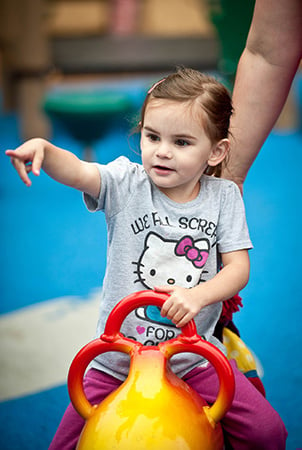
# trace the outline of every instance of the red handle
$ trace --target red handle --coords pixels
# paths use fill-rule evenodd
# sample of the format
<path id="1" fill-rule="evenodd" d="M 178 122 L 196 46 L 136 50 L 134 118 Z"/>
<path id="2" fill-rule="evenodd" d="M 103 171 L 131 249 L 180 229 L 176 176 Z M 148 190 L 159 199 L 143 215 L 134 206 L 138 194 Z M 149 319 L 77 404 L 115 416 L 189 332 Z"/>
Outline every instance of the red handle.
<path id="1" fill-rule="evenodd" d="M 150 290 L 147 290 L 136 292 L 127 296 L 118 303 L 109 314 L 105 328 L 104 333 L 101 337 L 104 341 L 111 342 L 118 337 L 122 323 L 128 314 L 135 309 L 142 306 L 149 305 L 158 306 L 160 309 L 169 296 L 168 294 L 157 292 Z M 190 342 L 200 338 L 197 334 L 195 322 L 192 320 L 181 329 L 183 337 L 187 338 Z"/>
<path id="2" fill-rule="evenodd" d="M 87 367 L 91 360 L 103 353 L 110 351 L 119 351 L 129 354 L 134 347 L 138 346 L 142 346 L 142 344 L 125 337 L 119 331 L 124 320 L 130 312 L 139 307 L 147 305 L 153 305 L 161 308 L 168 297 L 168 294 L 155 292 L 151 290 L 147 290 L 131 294 L 120 301 L 113 309 L 109 315 L 106 324 L 104 332 L 99 338 L 92 341 L 82 348 L 75 357 L 70 367 L 68 377 L 68 388 L 71 401 L 76 409 L 83 418 L 88 419 L 93 412 L 93 407 L 87 399 L 83 387 L 83 378 Z M 201 339 L 197 334 L 195 322 L 191 321 L 181 329 L 182 333 L 178 338 L 183 340 L 184 342 L 193 343 Z"/>
<path id="3" fill-rule="evenodd" d="M 74 406 L 81 416 L 88 419 L 93 412 L 94 408 L 86 398 L 83 387 L 83 378 L 87 367 L 91 360 L 100 354 L 110 351 L 118 351 L 130 354 L 133 348 L 142 344 L 131 339 L 124 337 L 120 332 L 121 325 L 128 314 L 136 308 L 147 305 L 153 305 L 161 308 L 168 297 L 168 294 L 156 292 L 149 290 L 134 293 L 126 297 L 115 306 L 109 315 L 106 324 L 104 332 L 99 339 L 95 339 L 78 352 L 72 363 L 69 371 L 68 380 L 69 395 Z M 191 352 L 196 353 L 206 358 L 215 368 L 218 374 L 220 383 L 220 387 L 216 401 L 209 409 L 207 413 L 210 419 L 217 423 L 224 415 L 229 408 L 232 402 L 234 393 L 234 378 L 231 366 L 225 356 L 213 345 L 205 341 L 197 334 L 195 322 L 192 320 L 181 329 L 181 334 L 176 338 L 159 344 L 159 348 L 164 352 L 168 359 L 174 354 L 182 352 Z"/>
<path id="4" fill-rule="evenodd" d="M 167 358 L 171 358 L 174 354 L 186 352 L 195 353 L 201 356 L 211 363 L 215 369 L 217 373 L 219 381 L 219 389 L 216 400 L 209 408 L 205 410 L 209 419 L 217 423 L 222 419 L 230 408 L 232 404 L 235 391 L 235 381 L 233 371 L 230 363 L 222 352 L 217 347 L 198 336 L 198 340 L 195 342 L 185 342 L 178 337 L 169 341 L 164 342 L 159 345 Z"/>
<path id="5" fill-rule="evenodd" d="M 106 352 L 114 351 L 118 351 L 130 354 L 132 348 L 138 345 L 143 345 L 126 338 L 117 339 L 113 342 L 105 342 L 99 338 L 90 342 L 79 351 L 73 360 L 68 373 L 68 390 L 71 401 L 74 407 L 83 418 L 87 419 L 94 413 L 94 408 L 88 400 L 85 394 L 83 384 L 83 380 L 85 372 L 90 362 L 99 355 Z"/>

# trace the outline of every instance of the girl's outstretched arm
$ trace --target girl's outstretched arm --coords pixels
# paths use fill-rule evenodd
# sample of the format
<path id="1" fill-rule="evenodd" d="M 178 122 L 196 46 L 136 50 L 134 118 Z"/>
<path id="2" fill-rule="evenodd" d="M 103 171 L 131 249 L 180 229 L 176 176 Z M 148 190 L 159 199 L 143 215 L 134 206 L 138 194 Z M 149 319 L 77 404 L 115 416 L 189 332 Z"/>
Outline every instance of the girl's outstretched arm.
<path id="1" fill-rule="evenodd" d="M 244 288 L 248 281 L 249 277 L 249 257 L 247 249 L 222 254 L 223 268 L 210 280 L 200 284 L 190 289 L 184 288 L 177 286 L 173 287 L 169 286 L 159 286 L 155 288 L 156 291 L 169 293 L 170 297 L 166 301 L 161 310 L 162 316 L 172 320 L 177 327 L 182 327 L 185 325 L 199 313 L 202 308 L 211 304 L 226 300 L 230 298 Z"/>
<path id="2" fill-rule="evenodd" d="M 35 138 L 26 142 L 14 150 L 6 150 L 6 155 L 10 157 L 12 163 L 19 175 L 21 179 L 27 186 L 31 186 L 32 183 L 29 177 L 30 172 L 39 177 L 41 167 L 52 179 L 61 183 L 87 193 L 95 197 L 99 196 L 101 181 L 99 171 L 95 165 L 81 160 L 72 153 L 55 146 L 44 139 L 39 138 Z"/>

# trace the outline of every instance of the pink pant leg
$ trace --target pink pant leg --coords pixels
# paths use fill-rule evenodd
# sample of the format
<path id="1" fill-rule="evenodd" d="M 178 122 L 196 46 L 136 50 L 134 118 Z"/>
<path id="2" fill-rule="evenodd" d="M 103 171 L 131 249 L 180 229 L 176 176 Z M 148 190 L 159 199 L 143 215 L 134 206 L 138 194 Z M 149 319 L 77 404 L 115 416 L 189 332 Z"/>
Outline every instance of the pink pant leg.
<path id="1" fill-rule="evenodd" d="M 285 427 L 280 417 L 270 404 L 263 396 L 237 368 L 235 361 L 232 361 L 232 366 L 234 370 L 235 380 L 235 394 L 232 406 L 222 421 L 222 426 L 233 449 L 238 450 L 284 450 L 287 434 Z M 210 364 L 205 368 L 195 368 L 184 377 L 184 380 L 210 404 L 214 402 L 217 396 L 218 388 L 218 378 L 215 370 Z"/>
<path id="2" fill-rule="evenodd" d="M 75 450 L 80 434 L 85 423 L 84 419 L 77 413 L 71 404 L 69 404 L 61 421 L 54 437 L 50 445 L 49 450 Z M 91 368 L 87 373 L 84 380 L 84 389 L 87 397 L 91 404 L 98 404 L 121 384 L 121 381 L 109 375 Z"/>

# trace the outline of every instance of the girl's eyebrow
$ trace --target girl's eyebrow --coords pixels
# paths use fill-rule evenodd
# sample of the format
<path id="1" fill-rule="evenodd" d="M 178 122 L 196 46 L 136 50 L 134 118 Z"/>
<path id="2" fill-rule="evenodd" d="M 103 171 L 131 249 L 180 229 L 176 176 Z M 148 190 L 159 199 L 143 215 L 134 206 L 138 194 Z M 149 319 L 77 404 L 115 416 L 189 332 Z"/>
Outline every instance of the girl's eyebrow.
<path id="1" fill-rule="evenodd" d="M 196 140 L 198 139 L 194 136 L 187 134 L 183 133 L 185 134 L 178 134 L 174 136 L 177 139 L 185 139 L 192 140 Z"/>
<path id="2" fill-rule="evenodd" d="M 196 137 L 189 134 L 183 133 L 184 134 L 179 134 L 172 136 L 176 139 L 182 139 L 197 140 L 197 138 Z M 144 126 L 143 129 L 152 133 L 156 134 L 160 134 L 160 133 L 148 126 Z"/>
<path id="3" fill-rule="evenodd" d="M 155 134 L 159 134 L 159 133 L 150 127 L 146 126 L 143 126 L 143 129 L 147 131 L 151 132 Z"/>

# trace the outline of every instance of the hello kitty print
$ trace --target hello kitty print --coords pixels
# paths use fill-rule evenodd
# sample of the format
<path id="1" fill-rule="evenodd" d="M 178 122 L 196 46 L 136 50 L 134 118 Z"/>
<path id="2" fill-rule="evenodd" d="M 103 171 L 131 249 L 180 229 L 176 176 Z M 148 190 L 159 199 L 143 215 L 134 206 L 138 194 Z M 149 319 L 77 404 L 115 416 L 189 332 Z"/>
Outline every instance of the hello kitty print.
<path id="1" fill-rule="evenodd" d="M 152 289 L 156 286 L 162 285 L 179 286 L 186 288 L 191 288 L 202 282 L 202 275 L 210 250 L 210 244 L 208 239 L 204 238 L 194 240 L 191 236 L 185 235 L 178 240 L 166 239 L 154 232 L 149 232 L 145 238 L 144 247 L 138 262 L 134 263 L 136 267 L 134 272 L 137 276 L 135 283 L 140 282 L 146 289 Z M 159 308 L 151 305 L 139 308 L 135 312 L 138 318 L 153 324 L 147 328 L 138 326 L 136 332 L 150 335 L 144 345 L 153 345 L 154 338 L 158 338 L 158 336 L 151 336 L 154 333 L 162 333 L 165 339 L 175 337 L 175 333 L 171 330 L 171 335 L 167 336 L 162 328 L 157 327 L 163 325 L 169 326 L 175 329 L 175 325 L 168 319 L 161 316 Z"/>
<path id="2" fill-rule="evenodd" d="M 169 240 L 162 237 L 158 234 L 154 232 L 149 232 L 145 240 L 144 248 L 140 257 L 136 264 L 137 268 L 135 271 L 138 277 L 134 282 L 141 282 L 145 288 L 152 289 L 156 286 L 163 285 L 180 286 L 186 288 L 190 288 L 199 284 L 203 270 L 209 255 L 210 247 L 209 241 L 205 238 L 199 239 L 194 241 L 193 238 L 187 235 L 178 240 Z"/>

